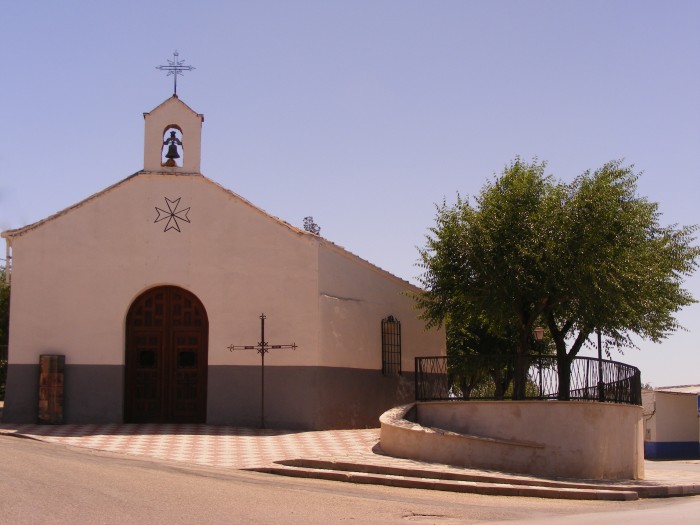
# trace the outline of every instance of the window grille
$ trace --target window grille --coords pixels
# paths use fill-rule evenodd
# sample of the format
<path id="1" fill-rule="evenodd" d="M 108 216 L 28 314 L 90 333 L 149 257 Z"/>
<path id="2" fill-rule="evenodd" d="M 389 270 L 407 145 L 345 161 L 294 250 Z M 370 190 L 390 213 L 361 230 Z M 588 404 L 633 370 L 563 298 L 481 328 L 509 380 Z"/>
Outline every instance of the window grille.
<path id="1" fill-rule="evenodd" d="M 391 315 L 382 320 L 381 324 L 382 332 L 382 372 L 384 376 L 401 375 L 401 326 L 399 321 Z"/>

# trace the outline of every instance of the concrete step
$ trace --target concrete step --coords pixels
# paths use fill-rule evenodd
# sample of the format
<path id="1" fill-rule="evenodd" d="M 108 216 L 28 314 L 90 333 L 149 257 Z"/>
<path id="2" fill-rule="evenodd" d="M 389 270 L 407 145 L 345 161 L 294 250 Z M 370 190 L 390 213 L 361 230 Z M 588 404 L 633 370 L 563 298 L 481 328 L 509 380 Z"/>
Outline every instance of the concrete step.
<path id="1" fill-rule="evenodd" d="M 274 466 L 250 469 L 254 471 L 293 477 L 321 479 L 362 484 L 372 484 L 408 488 L 415 488 L 487 495 L 534 497 L 560 499 L 628 501 L 639 499 L 639 495 L 635 490 L 611 489 L 584 485 L 575 487 L 561 486 L 546 486 L 535 484 L 518 483 L 522 478 L 511 478 L 507 479 L 494 477 L 489 481 L 466 479 L 458 479 L 452 476 L 448 480 L 443 472 L 343 463 L 327 462 L 312 460 L 294 460 L 281 462 Z"/>
<path id="2" fill-rule="evenodd" d="M 517 485 L 559 488 L 600 489 L 614 491 L 634 491 L 642 498 L 676 497 L 700 495 L 700 483 L 682 484 L 659 483 L 652 481 L 627 481 L 593 480 L 589 481 L 539 478 L 498 472 L 478 471 L 468 471 L 458 472 L 454 471 L 434 470 L 427 468 L 410 468 L 371 464 L 365 464 L 307 459 L 296 459 L 276 462 L 286 466 L 334 470 L 432 479 L 494 483 L 503 483 Z"/>

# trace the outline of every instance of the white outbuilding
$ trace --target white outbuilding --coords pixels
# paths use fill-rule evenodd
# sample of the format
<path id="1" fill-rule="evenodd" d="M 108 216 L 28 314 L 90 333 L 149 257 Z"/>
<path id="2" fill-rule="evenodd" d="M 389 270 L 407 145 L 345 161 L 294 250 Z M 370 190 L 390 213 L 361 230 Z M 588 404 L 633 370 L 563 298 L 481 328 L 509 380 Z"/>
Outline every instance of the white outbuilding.
<path id="1" fill-rule="evenodd" d="M 642 397 L 644 412 L 644 454 L 646 459 L 700 459 L 700 385 L 685 385 L 658 388 L 654 390 L 643 390 Z"/>

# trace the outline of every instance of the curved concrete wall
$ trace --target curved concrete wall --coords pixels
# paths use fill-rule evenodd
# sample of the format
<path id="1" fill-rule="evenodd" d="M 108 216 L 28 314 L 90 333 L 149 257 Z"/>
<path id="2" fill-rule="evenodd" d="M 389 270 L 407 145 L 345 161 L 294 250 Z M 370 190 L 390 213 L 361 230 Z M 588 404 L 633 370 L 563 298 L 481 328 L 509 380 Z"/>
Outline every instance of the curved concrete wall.
<path id="1" fill-rule="evenodd" d="M 642 407 L 589 402 L 529 401 L 469 401 L 417 403 L 392 409 L 381 416 L 381 447 L 388 455 L 424 461 L 545 476 L 587 479 L 644 479 Z"/>

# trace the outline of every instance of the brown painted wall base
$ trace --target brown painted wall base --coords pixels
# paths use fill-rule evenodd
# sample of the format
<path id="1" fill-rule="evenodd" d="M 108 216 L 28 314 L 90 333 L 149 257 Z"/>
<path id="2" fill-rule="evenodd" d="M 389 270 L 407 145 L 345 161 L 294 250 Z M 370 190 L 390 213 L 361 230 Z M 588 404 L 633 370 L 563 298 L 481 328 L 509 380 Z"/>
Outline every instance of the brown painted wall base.
<path id="1" fill-rule="evenodd" d="M 265 367 L 265 423 L 267 428 L 302 429 L 320 430 L 325 429 L 374 428 L 379 427 L 379 415 L 391 407 L 412 401 L 414 397 L 414 377 L 412 373 L 396 377 L 384 377 L 379 370 L 315 367 Z M 64 423 L 123 423 L 124 367 L 119 365 L 65 365 Z M 207 423 L 256 428 L 260 426 L 260 367 L 232 366 L 209 366 L 208 371 L 208 394 Z M 23 365 L 9 364 L 3 423 L 37 423 L 39 365 Z"/>
<path id="2" fill-rule="evenodd" d="M 3 412 L 3 422 L 27 424 L 28 423 L 37 423 L 38 413 L 39 365 L 17 365 L 9 364 L 7 374 L 5 401 Z"/>
<path id="3" fill-rule="evenodd" d="M 379 426 L 379 416 L 390 407 L 410 401 L 414 398 L 414 383 L 413 374 L 407 374 L 397 377 L 384 377 L 379 370 L 315 367 L 265 367 L 265 425 L 270 428 L 317 429 L 375 428 Z M 252 427 L 260 426 L 260 367 L 210 366 L 209 370 L 208 423 Z"/>
<path id="4" fill-rule="evenodd" d="M 123 392 L 123 366 L 79 365 L 65 365 L 64 380 L 64 423 L 113 423 L 122 421 Z M 3 423 L 37 423 L 38 415 L 39 366 L 10 364 L 8 368 L 5 404 L 3 411 Z"/>

